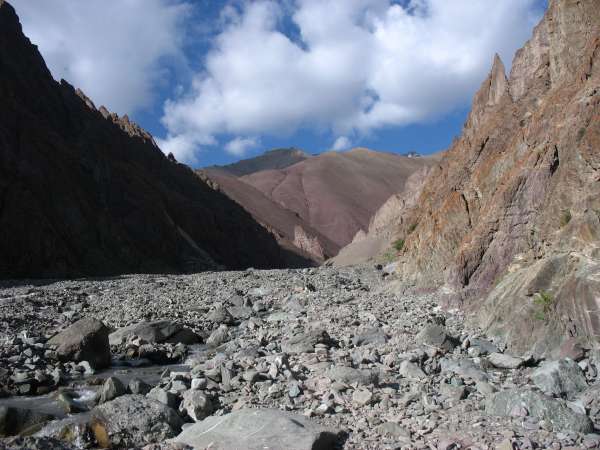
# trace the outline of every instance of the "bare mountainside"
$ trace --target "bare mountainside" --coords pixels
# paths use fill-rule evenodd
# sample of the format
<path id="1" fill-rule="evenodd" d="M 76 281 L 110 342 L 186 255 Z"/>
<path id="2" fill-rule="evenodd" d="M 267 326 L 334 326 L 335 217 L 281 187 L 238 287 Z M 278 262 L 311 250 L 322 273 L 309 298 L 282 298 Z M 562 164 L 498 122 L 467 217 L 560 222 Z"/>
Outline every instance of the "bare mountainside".
<path id="1" fill-rule="evenodd" d="M 420 157 L 408 157 L 360 148 L 345 152 L 327 152 L 282 169 L 259 171 L 240 178 L 283 207 L 298 214 L 301 218 L 340 247 L 349 243 L 359 230 L 367 230 L 371 218 L 381 205 L 393 195 L 402 191 L 408 177 L 421 168 L 435 164 L 440 156 Z"/>
<path id="2" fill-rule="evenodd" d="M 309 259 L 318 264 L 339 252 L 339 246 L 315 229 L 297 214 L 283 207 L 269 198 L 257 189 L 224 170 L 216 168 L 210 168 L 198 171 L 200 176 L 207 180 L 208 184 L 217 190 L 222 192 L 243 207 L 260 223 L 273 234 L 281 246 L 297 254 L 301 257 Z"/>
<path id="3" fill-rule="evenodd" d="M 0 277 L 6 278 L 99 275 L 129 272 L 168 272 L 223 267 L 280 267 L 288 265 L 287 252 L 281 250 L 274 238 L 237 204 L 209 187 L 186 166 L 169 161 L 155 144 L 151 136 L 124 117 L 120 118 L 103 108 L 96 109 L 91 101 L 64 81 L 55 83 L 36 47 L 23 35 L 15 10 L 6 2 L 0 2 L 0 228 Z"/>
<path id="4" fill-rule="evenodd" d="M 506 337 L 515 350 L 546 353 L 570 338 L 589 344 L 597 342 L 600 335 L 599 299 L 600 275 L 600 14 L 597 0 L 552 0 L 542 21 L 535 29 L 532 37 L 516 55 L 509 76 L 497 56 L 490 74 L 475 97 L 472 109 L 462 134 L 427 178 L 415 206 L 397 217 L 396 235 L 405 241 L 398 260 L 398 276 L 420 290 L 443 287 L 448 299 L 472 312 L 489 331 Z"/>

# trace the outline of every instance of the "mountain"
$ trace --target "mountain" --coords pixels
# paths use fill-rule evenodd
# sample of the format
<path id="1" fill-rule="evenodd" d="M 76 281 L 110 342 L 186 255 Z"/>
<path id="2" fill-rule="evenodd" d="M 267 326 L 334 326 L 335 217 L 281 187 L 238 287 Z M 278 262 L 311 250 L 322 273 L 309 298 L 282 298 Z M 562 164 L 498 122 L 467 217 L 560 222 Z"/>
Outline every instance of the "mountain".
<path id="1" fill-rule="evenodd" d="M 597 345 L 600 334 L 599 300 L 600 284 L 600 11 L 597 0 L 551 0 L 544 17 L 525 46 L 517 52 L 508 75 L 500 58 L 496 56 L 491 72 L 475 96 L 471 111 L 462 133 L 429 175 L 414 206 L 396 217 L 396 237 L 403 240 L 398 261 L 398 277 L 418 290 L 441 288 L 450 306 L 461 306 L 486 330 L 504 338 L 515 351 L 548 354 L 568 340 L 577 340 L 587 345 Z"/>
<path id="2" fill-rule="evenodd" d="M 351 241 L 355 234 L 367 229 L 371 217 L 388 198 L 402 191 L 409 176 L 420 169 L 430 167 L 439 159 L 439 155 L 426 157 L 404 156 L 359 148 L 346 152 L 328 152 L 313 157 L 297 149 L 281 149 L 267 152 L 260 156 L 227 166 L 212 166 L 199 171 L 209 184 L 241 205 L 259 222 L 273 234 L 282 246 L 318 263 L 336 255 L 343 246 Z"/>
<path id="3" fill-rule="evenodd" d="M 433 156 L 416 158 L 358 148 L 345 152 L 326 152 L 282 169 L 260 171 L 240 177 L 244 182 L 256 188 L 269 198 L 285 208 L 294 212 L 301 218 L 333 242 L 340 248 L 349 243 L 359 230 L 366 230 L 373 215 L 384 202 L 391 196 L 402 191 L 408 177 L 421 168 L 435 164 L 439 157 Z"/>
<path id="4" fill-rule="evenodd" d="M 228 173 L 234 176 L 239 177 L 261 171 L 266 170 L 284 169 L 285 168 L 309 158 L 310 156 L 301 150 L 293 148 L 286 148 L 282 149 L 275 149 L 268 151 L 263 154 L 253 158 L 247 159 L 231 164 L 223 166 L 211 166 L 206 169 L 217 170 Z"/>
<path id="5" fill-rule="evenodd" d="M 222 192 L 237 203 L 242 206 L 260 223 L 273 234 L 281 246 L 303 258 L 311 260 L 317 265 L 339 252 L 339 246 L 313 228 L 297 214 L 283 207 L 266 196 L 262 192 L 238 178 L 222 170 L 210 168 L 198 171 L 199 175 L 205 179 L 216 190 Z"/>
<path id="6" fill-rule="evenodd" d="M 287 251 L 281 249 L 274 238 L 245 211 L 227 197 L 211 188 L 189 168 L 166 158 L 150 136 L 127 118 L 111 114 L 103 107 L 96 109 L 91 100 L 64 81 L 55 82 L 37 49 L 23 34 L 15 10 L 7 3 L 0 0 L 0 230 L 0 277 L 6 278 L 102 275 L 136 272 L 169 272 L 212 268 L 283 267 L 289 264 Z M 295 263 L 305 265 L 294 256 Z"/>
<path id="7" fill-rule="evenodd" d="M 404 213 L 414 207 L 418 199 L 429 174 L 433 166 L 425 166 L 408 177 L 402 191 L 391 196 L 378 210 L 372 217 L 366 231 L 360 230 L 354 237 L 352 242 L 342 248 L 335 257 L 330 260 L 329 264 L 337 266 L 346 266 L 374 262 L 380 262 L 387 263 L 396 253 L 396 242 L 403 242 L 398 235 L 398 227 L 402 222 Z"/>

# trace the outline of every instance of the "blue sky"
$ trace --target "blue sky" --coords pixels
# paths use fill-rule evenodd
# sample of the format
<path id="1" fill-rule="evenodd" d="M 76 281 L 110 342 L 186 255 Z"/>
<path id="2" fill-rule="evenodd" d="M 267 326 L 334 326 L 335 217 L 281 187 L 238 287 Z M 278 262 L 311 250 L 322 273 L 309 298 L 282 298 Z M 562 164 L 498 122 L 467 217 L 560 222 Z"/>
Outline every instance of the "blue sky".
<path id="1" fill-rule="evenodd" d="M 229 0 L 12 0 L 26 33 L 39 48 L 55 78 L 64 78 L 85 91 L 96 103 L 118 113 L 127 114 L 154 135 L 164 151 L 173 151 L 179 160 L 194 166 L 229 163 L 277 147 L 299 147 L 311 153 L 361 146 L 384 151 L 428 153 L 446 148 L 463 127 L 472 97 L 490 69 L 494 53 L 498 51 L 508 68 L 514 52 L 525 42 L 545 8 L 545 0 L 259 0 L 253 1 Z"/>

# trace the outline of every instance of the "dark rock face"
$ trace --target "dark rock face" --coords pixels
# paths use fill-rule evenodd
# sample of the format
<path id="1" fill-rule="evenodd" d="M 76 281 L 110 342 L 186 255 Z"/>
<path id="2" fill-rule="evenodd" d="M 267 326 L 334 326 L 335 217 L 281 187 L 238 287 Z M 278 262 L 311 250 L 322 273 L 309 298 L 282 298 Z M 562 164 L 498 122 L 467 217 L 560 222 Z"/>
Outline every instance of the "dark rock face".
<path id="1" fill-rule="evenodd" d="M 439 166 L 433 169 L 414 208 L 403 216 L 398 233 L 405 241 L 399 263 L 399 276 L 421 288 L 444 286 L 449 298 L 478 313 L 481 324 L 493 333 L 505 336 L 515 351 L 525 352 L 534 347 L 536 353 L 547 353 L 570 337 L 596 342 L 600 330 L 597 314 L 597 293 L 600 270 L 600 170 L 600 11 L 595 0 L 551 0 L 544 18 L 534 31 L 532 37 L 516 55 L 508 77 L 500 59 L 496 56 L 491 72 L 474 99 L 472 110 L 460 137 L 447 152 Z"/>
<path id="2" fill-rule="evenodd" d="M 58 357 L 65 361 L 88 361 L 91 367 L 95 369 L 105 368 L 110 366 L 111 360 L 109 341 L 109 329 L 101 322 L 92 318 L 85 318 L 76 322 L 63 331 L 51 338 L 48 342 L 51 345 L 56 345 Z"/>
<path id="3" fill-rule="evenodd" d="M 187 167 L 167 159 L 148 134 L 124 117 L 120 118 L 102 107 L 97 109 L 89 99 L 64 81 L 55 83 L 35 46 L 24 36 L 14 9 L 5 2 L 0 5 L 0 226 L 3 231 L 0 240 L 0 277 L 7 278 L 105 275 L 134 272 L 170 272 L 198 270 L 223 266 L 230 268 L 260 267 L 264 268 L 284 266 L 285 252 L 281 250 L 272 236 L 253 220 L 249 214 L 225 196 L 211 189 Z"/>
<path id="4" fill-rule="evenodd" d="M 13 436 L 37 426 L 40 426 L 46 422 L 53 419 L 53 416 L 26 409 L 13 407 L 0 406 L 0 437 Z"/>

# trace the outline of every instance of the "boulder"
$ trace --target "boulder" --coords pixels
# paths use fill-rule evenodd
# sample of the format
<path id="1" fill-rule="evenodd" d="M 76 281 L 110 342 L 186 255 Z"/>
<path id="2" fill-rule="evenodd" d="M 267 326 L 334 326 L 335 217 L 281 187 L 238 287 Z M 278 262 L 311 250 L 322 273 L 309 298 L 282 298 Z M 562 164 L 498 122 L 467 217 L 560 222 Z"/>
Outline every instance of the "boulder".
<path id="1" fill-rule="evenodd" d="M 174 437 L 180 432 L 183 422 L 175 410 L 159 402 L 140 395 L 124 395 L 98 406 L 92 410 L 91 429 L 100 447 L 107 448 L 121 448 L 140 447 L 150 443 L 162 442 L 167 439 Z"/>
<path id="2" fill-rule="evenodd" d="M 176 408 L 178 403 L 177 395 L 162 388 L 157 386 L 153 388 L 147 393 L 146 397 L 153 400 L 157 401 L 172 408 Z"/>
<path id="3" fill-rule="evenodd" d="M 437 348 L 446 351 L 451 351 L 458 344 L 457 340 L 448 334 L 445 328 L 439 325 L 431 324 L 427 325 L 417 334 L 416 339 L 417 344 Z"/>
<path id="4" fill-rule="evenodd" d="M 119 379 L 115 377 L 110 377 L 105 380 L 100 393 L 100 403 L 104 403 L 108 401 L 112 400 L 126 393 L 127 389 Z"/>
<path id="5" fill-rule="evenodd" d="M 134 378 L 129 381 L 128 387 L 128 393 L 135 394 L 146 395 L 152 387 L 142 380 Z"/>
<path id="6" fill-rule="evenodd" d="M 216 308 L 209 313 L 207 317 L 208 320 L 216 324 L 223 324 L 230 325 L 234 323 L 234 318 L 226 308 L 221 306 Z"/>
<path id="7" fill-rule="evenodd" d="M 110 366 L 111 362 L 111 358 L 109 342 L 109 329 L 100 321 L 93 318 L 83 318 L 73 324 L 66 329 L 49 339 L 48 344 L 53 345 L 57 347 L 57 354 L 62 361 L 87 361 L 93 369 L 102 369 Z"/>
<path id="8" fill-rule="evenodd" d="M 368 369 L 356 369 L 351 367 L 341 366 L 335 366 L 326 371 L 324 375 L 332 381 L 335 381 L 348 384 L 366 385 L 377 384 L 378 382 L 379 375 L 377 371 Z"/>
<path id="9" fill-rule="evenodd" d="M 110 345 L 120 345 L 124 343 L 131 337 L 136 336 L 148 343 L 161 343 L 166 342 L 173 343 L 194 344 L 200 342 L 198 336 L 190 330 L 185 328 L 181 324 L 167 320 L 161 320 L 150 322 L 142 322 L 124 327 L 117 330 L 109 335 L 109 339 Z"/>
<path id="10" fill-rule="evenodd" d="M 493 366 L 497 368 L 508 369 L 515 369 L 519 367 L 524 364 L 525 360 L 521 358 L 512 356 L 508 354 L 495 352 L 488 355 L 487 359 Z"/>
<path id="11" fill-rule="evenodd" d="M 359 346 L 373 344 L 385 344 L 388 340 L 387 336 L 381 329 L 377 328 L 372 328 L 361 333 L 353 337 L 352 341 L 355 346 Z"/>
<path id="12" fill-rule="evenodd" d="M 454 373 L 466 379 L 471 379 L 478 382 L 485 382 L 489 380 L 487 374 L 470 359 L 456 359 L 456 360 L 444 358 L 440 360 L 440 368 L 442 373 L 447 372 Z"/>
<path id="13" fill-rule="evenodd" d="M 570 399 L 574 398 L 576 394 L 586 389 L 587 385 L 584 374 L 576 362 L 567 358 L 559 360 L 547 362 L 533 372 L 531 378 L 535 385 L 544 392 L 557 396 L 565 396 Z"/>
<path id="14" fill-rule="evenodd" d="M 185 413 L 192 419 L 197 422 L 202 420 L 209 416 L 213 411 L 213 406 L 211 401 L 201 390 L 188 390 L 183 393 L 183 399 L 179 408 L 180 412 Z"/>
<path id="15" fill-rule="evenodd" d="M 493 353 L 498 353 L 499 351 L 498 347 L 491 342 L 487 340 L 479 338 L 474 338 L 470 340 L 470 347 L 478 349 L 481 355 Z"/>
<path id="16" fill-rule="evenodd" d="M 16 407 L 0 406 L 0 438 L 17 435 L 27 430 L 31 430 L 36 427 L 40 427 L 45 423 L 53 419 L 53 416 L 28 409 Z"/>
<path id="17" fill-rule="evenodd" d="M 551 398 L 537 392 L 525 389 L 511 389 L 496 393 L 486 400 L 485 405 L 485 410 L 487 414 L 497 416 L 510 416 L 515 414 L 515 411 L 519 411 L 550 423 L 554 431 L 569 431 L 585 433 L 589 433 L 593 431 L 593 424 L 587 416 L 574 412 L 562 402 Z"/>
<path id="18" fill-rule="evenodd" d="M 414 363 L 409 361 L 405 360 L 401 362 L 399 369 L 399 374 L 403 377 L 411 379 L 421 379 L 426 378 L 426 374 L 422 371 L 420 367 Z"/>
<path id="19" fill-rule="evenodd" d="M 226 342 L 229 341 L 230 337 L 228 326 L 222 323 L 217 329 L 213 331 L 209 337 L 206 342 L 208 346 L 213 347 L 217 347 Z"/>
<path id="20" fill-rule="evenodd" d="M 307 332 L 295 335 L 283 341 L 281 345 L 282 352 L 292 354 L 309 353 L 314 352 L 314 348 L 316 344 L 330 344 L 331 339 L 326 331 L 321 329 L 314 329 Z"/>
<path id="21" fill-rule="evenodd" d="M 243 448 L 247 450 L 281 449 L 292 450 L 330 450 L 336 442 L 338 434 L 336 431 L 322 428 L 305 417 L 301 415 L 274 409 L 242 409 L 219 417 L 212 416 L 187 428 L 172 441 L 189 445 L 195 449 L 232 450 Z"/>

